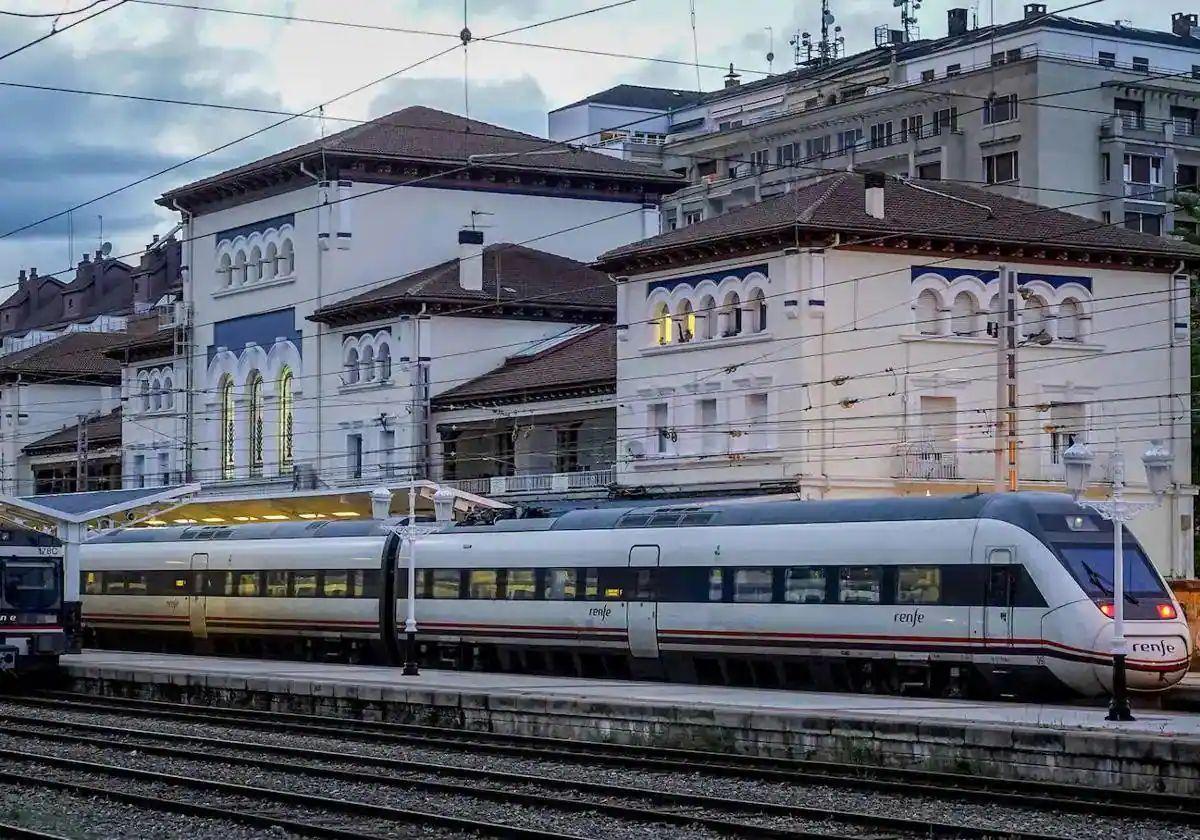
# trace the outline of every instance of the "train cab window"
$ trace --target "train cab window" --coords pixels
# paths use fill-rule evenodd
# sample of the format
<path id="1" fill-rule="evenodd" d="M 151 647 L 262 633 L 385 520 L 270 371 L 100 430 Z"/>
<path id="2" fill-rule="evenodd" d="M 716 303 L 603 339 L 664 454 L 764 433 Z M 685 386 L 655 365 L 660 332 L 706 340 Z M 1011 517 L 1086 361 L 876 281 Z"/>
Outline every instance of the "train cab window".
<path id="1" fill-rule="evenodd" d="M 861 566 L 859 567 L 844 567 L 840 569 L 839 578 L 839 602 L 845 604 L 880 604 L 882 585 L 882 568 L 872 566 Z"/>
<path id="2" fill-rule="evenodd" d="M 733 581 L 733 601 L 743 603 L 770 603 L 773 598 L 773 568 L 741 568 L 735 570 Z"/>
<path id="3" fill-rule="evenodd" d="M 548 569 L 545 574 L 545 599 L 550 600 L 576 600 L 578 569 Z"/>
<path id="4" fill-rule="evenodd" d="M 318 573 L 314 571 L 310 572 L 293 572 L 292 585 L 292 596 L 300 598 L 312 597 L 316 597 L 318 593 Z"/>
<path id="5" fill-rule="evenodd" d="M 498 572 L 494 570 L 471 570 L 468 579 L 468 598 L 473 599 L 496 599 L 498 591 Z"/>
<path id="6" fill-rule="evenodd" d="M 33 560 L 26 561 L 13 559 L 0 566 L 3 578 L 3 598 L 8 607 L 18 610 L 45 610 L 53 606 L 58 600 L 58 578 L 56 572 L 57 566 L 52 562 Z"/>
<path id="7" fill-rule="evenodd" d="M 207 596 L 225 596 L 230 594 L 229 583 L 230 585 L 230 577 L 229 573 L 222 571 L 207 571 L 203 573 L 203 593 Z"/>
<path id="8" fill-rule="evenodd" d="M 328 598 L 343 598 L 350 597 L 351 589 L 351 572 L 343 570 L 337 571 L 326 571 L 323 576 L 322 587 L 322 596 Z"/>
<path id="9" fill-rule="evenodd" d="M 431 573 L 430 597 L 437 599 L 456 599 L 460 597 L 460 584 L 461 576 L 458 569 L 432 569 L 427 571 Z"/>
<path id="10" fill-rule="evenodd" d="M 258 572 L 236 572 L 235 577 L 234 593 L 238 596 L 247 597 L 259 596 L 259 583 L 260 576 Z"/>
<path id="11" fill-rule="evenodd" d="M 724 600 L 724 570 L 720 567 L 709 569 L 708 578 L 708 600 L 711 602 L 720 602 Z"/>
<path id="12" fill-rule="evenodd" d="M 826 602 L 827 582 L 826 570 L 822 567 L 790 567 L 785 570 L 784 595 L 784 600 L 789 603 L 814 604 L 821 604 Z"/>
<path id="13" fill-rule="evenodd" d="M 265 574 L 265 595 L 268 597 L 287 597 L 288 593 L 288 573 L 285 571 L 267 571 Z"/>
<path id="14" fill-rule="evenodd" d="M 941 568 L 931 566 L 899 566 L 896 571 L 896 588 L 895 603 L 900 604 L 941 604 L 942 594 Z"/>
<path id="15" fill-rule="evenodd" d="M 507 575 L 506 598 L 510 600 L 533 600 L 536 596 L 536 575 L 534 569 L 509 569 Z"/>
<path id="16" fill-rule="evenodd" d="M 82 572 L 83 583 L 82 588 L 85 594 L 97 595 L 102 593 L 103 589 L 103 585 L 101 577 L 102 572 Z"/>

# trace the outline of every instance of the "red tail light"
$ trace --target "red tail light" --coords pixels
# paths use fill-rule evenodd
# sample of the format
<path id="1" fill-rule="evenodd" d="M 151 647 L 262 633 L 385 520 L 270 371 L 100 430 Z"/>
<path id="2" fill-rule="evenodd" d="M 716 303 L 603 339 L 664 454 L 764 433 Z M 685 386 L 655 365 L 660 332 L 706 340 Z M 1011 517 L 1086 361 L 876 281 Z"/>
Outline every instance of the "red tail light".
<path id="1" fill-rule="evenodd" d="M 1159 603 L 1156 607 L 1156 611 L 1158 618 L 1168 620 L 1175 619 L 1177 616 L 1177 611 L 1173 604 L 1169 603 Z"/>
<path id="2" fill-rule="evenodd" d="M 1115 614 L 1114 606 L 1112 602 L 1098 602 L 1098 607 L 1105 616 L 1109 618 L 1113 618 Z"/>

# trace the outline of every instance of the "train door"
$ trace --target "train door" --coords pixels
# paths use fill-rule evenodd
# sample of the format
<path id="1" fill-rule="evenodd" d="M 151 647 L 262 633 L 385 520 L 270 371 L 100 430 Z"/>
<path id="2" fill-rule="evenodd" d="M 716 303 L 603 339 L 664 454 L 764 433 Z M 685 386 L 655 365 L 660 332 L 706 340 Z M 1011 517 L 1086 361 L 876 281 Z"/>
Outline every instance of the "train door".
<path id="1" fill-rule="evenodd" d="M 645 658 L 657 658 L 659 654 L 657 631 L 657 581 L 660 553 L 659 546 L 635 546 L 630 550 L 628 591 L 626 599 L 628 638 L 631 656 Z"/>
<path id="2" fill-rule="evenodd" d="M 207 639 L 205 577 L 209 567 L 209 554 L 192 554 L 190 569 L 191 567 L 192 588 L 189 597 L 189 611 L 190 627 L 193 638 L 198 639 Z"/>
<path id="3" fill-rule="evenodd" d="M 1015 617 L 1013 609 L 1020 565 L 1016 562 L 1014 549 L 1010 547 L 988 547 L 986 554 L 985 583 L 983 617 L 983 635 L 989 649 L 996 654 L 1006 654 L 1007 648 L 1013 644 Z"/>

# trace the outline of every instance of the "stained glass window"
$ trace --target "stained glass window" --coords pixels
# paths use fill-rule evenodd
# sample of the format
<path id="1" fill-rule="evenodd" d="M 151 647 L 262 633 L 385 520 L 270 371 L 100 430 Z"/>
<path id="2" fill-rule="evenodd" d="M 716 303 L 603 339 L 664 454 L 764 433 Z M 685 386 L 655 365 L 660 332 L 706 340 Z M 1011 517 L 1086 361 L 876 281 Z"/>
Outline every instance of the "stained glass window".
<path id="1" fill-rule="evenodd" d="M 234 453 L 235 437 L 235 410 L 232 378 L 227 375 L 221 380 L 220 393 L 221 449 L 221 459 L 220 470 L 222 479 L 230 479 L 234 477 L 235 459 Z"/>
<path id="2" fill-rule="evenodd" d="M 249 464 L 251 476 L 261 476 L 263 472 L 264 452 L 263 399 L 263 377 L 256 371 L 251 374 L 248 385 L 249 399 Z"/>
<path id="3" fill-rule="evenodd" d="M 279 376 L 277 392 L 278 392 L 279 422 L 278 434 L 279 466 L 279 475 L 286 475 L 292 471 L 294 460 L 293 444 L 294 440 L 293 414 L 294 408 L 294 399 L 292 391 L 293 374 L 290 368 L 284 367 Z"/>

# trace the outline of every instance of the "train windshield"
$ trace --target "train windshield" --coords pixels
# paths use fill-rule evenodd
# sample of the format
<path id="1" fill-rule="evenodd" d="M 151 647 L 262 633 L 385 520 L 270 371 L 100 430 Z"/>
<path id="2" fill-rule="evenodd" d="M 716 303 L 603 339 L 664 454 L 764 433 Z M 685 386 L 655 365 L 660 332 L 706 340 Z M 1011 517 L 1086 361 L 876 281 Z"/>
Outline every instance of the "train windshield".
<path id="1" fill-rule="evenodd" d="M 1113 596 L 1114 566 L 1114 551 L 1111 545 L 1060 545 L 1059 549 L 1064 559 L 1067 569 L 1091 599 L 1099 601 Z M 1124 586 L 1127 600 L 1135 600 L 1142 597 L 1164 597 L 1167 593 L 1161 579 L 1139 547 L 1132 545 L 1124 545 Z"/>
<path id="2" fill-rule="evenodd" d="M 0 576 L 2 580 L 4 604 L 7 608 L 20 611 L 36 611 L 45 610 L 56 606 L 59 598 L 57 563 L 31 560 L 9 560 L 0 564 Z"/>

